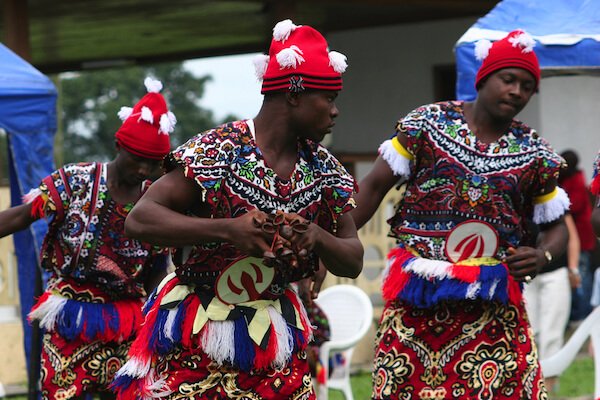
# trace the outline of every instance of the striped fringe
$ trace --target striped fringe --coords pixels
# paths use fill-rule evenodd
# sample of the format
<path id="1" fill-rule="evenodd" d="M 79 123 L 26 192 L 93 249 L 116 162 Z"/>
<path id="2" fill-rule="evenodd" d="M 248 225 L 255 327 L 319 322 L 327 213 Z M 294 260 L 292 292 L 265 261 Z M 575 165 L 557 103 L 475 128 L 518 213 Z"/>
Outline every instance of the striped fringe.
<path id="1" fill-rule="evenodd" d="M 248 325 L 254 316 L 251 309 L 238 304 L 225 320 L 207 320 L 199 332 L 194 333 L 194 326 L 198 315 L 203 313 L 204 306 L 193 290 L 181 301 L 175 304 L 161 305 L 162 299 L 179 285 L 179 280 L 174 276 L 170 276 L 159 286 L 160 292 L 152 294 L 144 308 L 147 317 L 130 349 L 128 362 L 117 372 L 112 388 L 119 393 L 119 398 L 128 399 L 130 393 L 147 393 L 168 392 L 160 384 L 161 378 L 155 376 L 152 367 L 158 356 L 166 355 L 180 345 L 189 349 L 199 348 L 220 366 L 231 365 L 243 371 L 269 368 L 282 369 L 286 366 L 294 352 L 305 348 L 312 337 L 312 328 L 305 310 L 296 293 L 288 289 L 280 299 L 281 309 L 270 305 L 265 309 L 270 321 L 263 321 L 270 324 L 262 341 L 259 345 L 251 338 Z"/>
<path id="2" fill-rule="evenodd" d="M 66 298 L 47 290 L 39 299 L 28 315 L 29 321 L 36 320 L 40 321 L 40 326 L 48 331 L 55 331 L 68 340 L 73 340 L 77 338 L 89 343 L 98 340 L 106 342 L 111 341 L 122 342 L 134 336 L 143 319 L 141 308 L 142 302 L 138 299 L 123 300 L 110 303 L 87 303 Z"/>
<path id="3" fill-rule="evenodd" d="M 397 247 L 391 250 L 388 256 L 388 268 L 385 273 L 382 291 L 383 297 L 386 301 L 398 299 L 418 307 L 427 308 L 446 300 L 477 299 L 505 302 L 509 301 L 514 304 L 518 304 L 522 301 L 521 285 L 510 276 L 506 265 L 497 261 L 493 264 L 483 263 L 479 265 L 475 265 L 467 260 L 454 264 L 445 261 L 431 260 L 414 256 L 411 252 L 401 247 Z"/>
<path id="4" fill-rule="evenodd" d="M 31 216 L 36 219 L 39 219 L 45 216 L 44 207 L 47 200 L 47 196 L 38 188 L 33 188 L 26 194 L 22 198 L 22 204 L 31 204 Z"/>

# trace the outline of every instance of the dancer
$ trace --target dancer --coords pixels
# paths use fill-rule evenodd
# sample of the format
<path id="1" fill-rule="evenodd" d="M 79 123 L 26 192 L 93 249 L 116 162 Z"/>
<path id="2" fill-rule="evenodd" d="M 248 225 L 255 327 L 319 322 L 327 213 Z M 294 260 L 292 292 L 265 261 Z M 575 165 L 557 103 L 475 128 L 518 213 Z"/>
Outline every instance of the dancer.
<path id="1" fill-rule="evenodd" d="M 382 291 L 386 303 L 377 333 L 373 377 L 373 399 L 393 399 L 407 397 L 440 398 L 537 399 L 546 396 L 536 350 L 522 300 L 522 284 L 530 281 L 552 258 L 563 252 L 567 237 L 562 216 L 568 208 L 568 196 L 555 184 L 562 160 L 535 131 L 514 118 L 526 105 L 539 86 L 540 72 L 531 37 L 522 31 L 515 31 L 496 43 L 480 42 L 476 47 L 477 55 L 483 61 L 476 78 L 477 97 L 473 102 L 449 101 L 419 107 L 397 123 L 395 137 L 383 143 L 373 169 L 360 183 L 356 198 L 357 208 L 351 213 L 359 228 L 371 217 L 388 191 L 400 182 L 406 182 L 406 190 L 390 223 L 392 235 L 398 239 L 398 246 L 390 252 Z M 527 245 L 525 226 L 529 218 L 539 225 L 542 232 L 536 247 Z"/>
<path id="2" fill-rule="evenodd" d="M 354 180 L 342 166 L 319 142 L 331 131 L 338 113 L 335 100 L 342 87 L 341 73 L 346 69 L 346 56 L 329 51 L 322 35 L 309 26 L 298 26 L 286 19 L 275 26 L 269 54 L 256 59 L 257 72 L 262 79 L 263 105 L 253 120 L 231 122 L 193 137 L 167 156 L 167 172 L 144 196 L 129 216 L 126 224 L 127 232 L 138 239 L 179 248 L 175 272 L 164 280 L 146 305 L 145 323 L 130 352 L 131 359 L 119 372 L 114 386 L 119 398 L 203 399 L 226 398 L 315 399 L 305 350 L 311 335 L 311 326 L 302 303 L 290 284 L 314 274 L 320 259 L 330 272 L 340 276 L 355 277 L 361 272 L 363 251 L 352 219 L 347 212 L 353 208 Z"/>
<path id="3" fill-rule="evenodd" d="M 157 248 L 124 234 L 125 218 L 150 184 L 147 179 L 159 170 L 161 160 L 170 150 L 169 134 L 175 125 L 175 119 L 161 94 L 162 83 L 146 77 L 145 84 L 149 92 L 133 108 L 123 107 L 119 115 L 125 121 L 115 135 L 117 155 L 112 161 L 105 163 L 83 163 L 66 165 L 42 180 L 40 186 L 25 196 L 25 204 L 0 212 L 0 238 L 21 230 L 42 217 L 50 218 L 49 228 L 41 249 L 41 265 L 50 275 L 47 288 L 29 314 L 30 320 L 38 320 L 44 330 L 41 360 L 41 393 L 43 399 L 63 399 L 82 398 L 88 393 L 99 393 L 102 398 L 114 397 L 108 388 L 118 368 L 125 363 L 129 346 L 143 319 L 141 311 L 143 299 L 156 285 L 165 274 L 167 254 Z"/>

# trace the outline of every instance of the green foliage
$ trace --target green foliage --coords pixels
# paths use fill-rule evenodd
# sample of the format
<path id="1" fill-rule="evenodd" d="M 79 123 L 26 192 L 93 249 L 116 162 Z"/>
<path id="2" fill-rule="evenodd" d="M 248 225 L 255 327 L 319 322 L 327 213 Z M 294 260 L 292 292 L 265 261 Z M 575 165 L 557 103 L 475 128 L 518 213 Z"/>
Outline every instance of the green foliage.
<path id="1" fill-rule="evenodd" d="M 201 108 L 198 103 L 204 92 L 205 84 L 212 78 L 208 76 L 197 78 L 183 68 L 183 63 L 170 63 L 144 67 L 138 66 L 124 68 L 63 74 L 59 80 L 59 118 L 62 118 L 63 136 L 56 144 L 57 164 L 85 161 L 106 161 L 112 159 L 114 152 L 114 135 L 122 123 L 117 114 L 122 106 L 132 107 L 147 92 L 143 82 L 146 76 L 150 76 L 161 81 L 163 85 L 163 94 L 171 111 L 176 115 L 178 121 L 174 131 L 171 135 L 171 146 L 175 147 L 194 135 L 216 125 L 212 111 Z"/>

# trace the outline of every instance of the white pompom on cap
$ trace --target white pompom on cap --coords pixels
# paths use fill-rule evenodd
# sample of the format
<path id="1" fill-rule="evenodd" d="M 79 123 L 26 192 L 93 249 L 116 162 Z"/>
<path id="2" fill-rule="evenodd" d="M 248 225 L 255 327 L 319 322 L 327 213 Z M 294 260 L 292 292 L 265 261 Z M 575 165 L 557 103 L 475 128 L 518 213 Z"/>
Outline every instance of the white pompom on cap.
<path id="1" fill-rule="evenodd" d="M 289 37 L 289 36 L 298 26 L 293 23 L 290 19 L 286 19 L 277 23 L 273 29 L 273 38 L 278 41 L 285 42 Z"/>
<path id="2" fill-rule="evenodd" d="M 492 46 L 492 42 L 486 39 L 483 39 L 479 40 L 475 43 L 474 52 L 476 59 L 480 61 L 484 60 L 488 55 L 489 51 Z"/>
<path id="3" fill-rule="evenodd" d="M 255 72 L 256 76 L 259 81 L 262 81 L 268 66 L 270 58 L 268 55 L 263 54 L 259 54 L 254 57 L 252 61 L 255 68 Z"/>
<path id="4" fill-rule="evenodd" d="M 339 73 L 344 73 L 346 70 L 348 66 L 347 61 L 347 57 L 343 54 L 336 51 L 330 51 L 329 54 L 329 61 L 330 59 L 329 65 L 333 67 L 334 71 L 338 72 Z"/>
<path id="5" fill-rule="evenodd" d="M 302 57 L 303 51 L 295 45 L 293 45 L 288 48 L 282 49 L 276 56 L 278 63 L 282 69 L 289 68 L 295 68 L 306 60 Z"/>

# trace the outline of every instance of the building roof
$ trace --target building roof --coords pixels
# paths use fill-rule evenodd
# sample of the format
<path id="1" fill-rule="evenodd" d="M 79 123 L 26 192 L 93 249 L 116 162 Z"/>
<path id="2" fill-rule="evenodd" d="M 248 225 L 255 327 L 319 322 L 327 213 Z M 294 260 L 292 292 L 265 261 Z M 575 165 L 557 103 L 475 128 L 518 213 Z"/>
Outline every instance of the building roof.
<path id="1" fill-rule="evenodd" d="M 4 6 L 1 27 L 6 33 L 7 25 L 29 22 L 30 62 L 43 73 L 50 73 L 91 68 L 137 64 L 263 51 L 268 47 L 272 28 L 277 21 L 290 17 L 296 24 L 309 24 L 324 33 L 378 26 L 484 15 L 496 4 L 496 0 L 297 0 L 228 1 L 170 0 L 29 0 L 25 15 L 8 16 L 21 0 L 3 0 L 14 7 Z"/>

